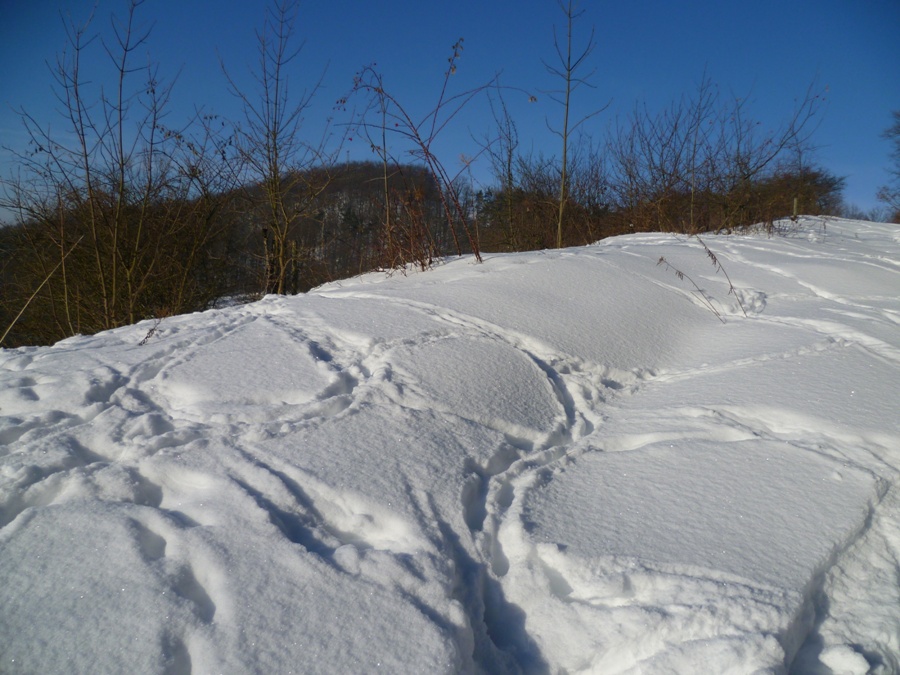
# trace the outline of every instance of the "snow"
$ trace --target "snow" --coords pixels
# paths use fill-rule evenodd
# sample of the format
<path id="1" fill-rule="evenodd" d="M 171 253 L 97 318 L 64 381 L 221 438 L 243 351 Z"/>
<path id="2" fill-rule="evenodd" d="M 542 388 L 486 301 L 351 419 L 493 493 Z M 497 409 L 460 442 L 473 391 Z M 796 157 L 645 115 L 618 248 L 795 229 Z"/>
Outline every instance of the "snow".
<path id="1" fill-rule="evenodd" d="M 884 224 L 807 217 L 774 238 L 762 234 L 705 237 L 735 286 L 712 266 L 698 240 L 658 233 L 618 237 L 580 248 L 451 260 L 426 273 L 364 275 L 293 297 L 268 297 L 253 304 L 164 319 L 148 338 L 153 321 L 39 348 L 0 350 L 0 672 L 7 673 L 504 673 L 900 673 L 900 229 Z"/>

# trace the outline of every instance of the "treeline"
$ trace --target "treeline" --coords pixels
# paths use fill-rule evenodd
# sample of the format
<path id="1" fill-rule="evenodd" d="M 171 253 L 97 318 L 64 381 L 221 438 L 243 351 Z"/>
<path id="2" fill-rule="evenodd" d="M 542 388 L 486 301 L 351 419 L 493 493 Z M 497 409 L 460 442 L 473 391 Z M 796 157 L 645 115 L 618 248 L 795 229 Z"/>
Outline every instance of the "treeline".
<path id="1" fill-rule="evenodd" d="M 228 302 L 253 300 L 268 292 L 299 293 L 329 281 L 377 269 L 390 270 L 412 264 L 424 269 L 445 253 L 471 252 L 462 233 L 462 223 L 448 223 L 442 199 L 459 200 L 481 251 L 522 251 L 555 246 L 558 174 L 551 163 L 517 157 L 512 183 L 481 191 L 465 183 L 454 184 L 447 196 L 423 166 L 383 165 L 373 162 L 352 162 L 309 170 L 301 177 L 285 176 L 294 187 L 284 195 L 284 209 L 292 213 L 282 259 L 276 258 L 259 185 L 218 192 L 191 187 L 192 176 L 176 173 L 150 196 L 129 186 L 120 197 L 93 185 L 89 196 L 84 190 L 32 205 L 27 220 L 0 230 L 0 327 L 9 326 L 21 308 L 28 306 L 4 340 L 4 346 L 47 344 L 77 333 L 91 333 L 145 319 L 206 309 Z M 630 201 L 619 201 L 620 185 L 598 170 L 599 161 L 581 162 L 572 164 L 572 186 L 563 231 L 563 246 L 584 245 L 612 235 L 640 231 L 707 232 L 766 222 L 794 214 L 832 214 L 840 211 L 842 180 L 820 169 L 780 165 L 727 191 L 676 184 L 629 192 Z"/>
<path id="2" fill-rule="evenodd" d="M 762 224 L 770 228 L 775 220 L 799 215 L 842 215 L 844 211 L 842 195 L 844 180 L 819 167 L 780 165 L 761 175 L 735 181 L 720 189 L 698 184 L 692 186 L 669 176 L 626 176 L 626 180 L 618 181 L 613 176 L 602 176 L 599 164 L 574 167 L 570 194 L 562 228 L 562 246 L 584 245 L 614 235 L 653 231 L 689 234 L 733 232 L 750 225 Z M 483 250 L 518 251 L 555 247 L 557 239 L 555 219 L 558 212 L 557 173 L 550 164 L 519 159 L 515 181 L 479 193 L 480 241 Z"/>
<path id="3" fill-rule="evenodd" d="M 173 174 L 165 180 L 166 187 L 147 199 L 131 186 L 121 195 L 112 195 L 97 187 L 44 203 L 32 204 L 28 220 L 0 229 L 0 327 L 12 326 L 3 345 L 49 344 L 74 334 L 87 334 L 149 318 L 168 316 L 258 298 L 268 292 L 299 293 L 328 281 L 378 269 L 394 269 L 414 260 L 426 266 L 450 247 L 453 237 L 442 214 L 437 188 L 427 171 L 418 166 L 390 166 L 387 177 L 379 163 L 354 162 L 306 171 L 302 177 L 286 176 L 294 188 L 284 194 L 283 208 L 293 214 L 287 229 L 283 257 L 278 256 L 258 185 L 196 195 Z M 307 193 L 315 185 L 315 197 Z"/>
<path id="4" fill-rule="evenodd" d="M 842 192 L 845 181 L 811 162 L 810 142 L 822 101 L 810 90 L 781 128 L 765 131 L 748 114 L 744 100 L 721 98 L 711 81 L 704 79 L 693 97 L 686 97 L 655 115 L 639 107 L 597 142 L 584 134 L 570 143 L 565 182 L 566 205 L 561 231 L 563 245 L 576 245 L 623 233 L 653 231 L 693 234 L 711 231 L 722 232 L 800 214 L 837 214 L 843 209 Z M 562 168 L 556 159 L 520 154 L 515 122 L 507 115 L 505 105 L 494 105 L 497 134 L 489 149 L 496 184 L 482 196 L 482 211 L 492 230 L 484 245 L 504 251 L 556 246 Z"/>
<path id="5" fill-rule="evenodd" d="M 250 95 L 228 80 L 243 109 L 243 119 L 232 122 L 207 114 L 178 129 L 163 124 L 170 93 L 153 67 L 133 68 L 130 58 L 148 37 L 131 28 L 141 0 L 131 0 L 127 21 L 115 22 L 114 42 L 105 46 L 119 73 L 115 94 L 90 97 L 80 58 L 91 42 L 83 28 L 70 26 L 70 48 L 53 71 L 66 127 L 65 143 L 22 111 L 31 146 L 18 154 L 19 171 L 0 185 L 0 205 L 15 214 L 15 223 L 0 229 L 0 345 L 50 344 L 65 337 L 261 297 L 265 293 L 300 293 L 322 283 L 376 269 L 427 268 L 442 255 L 487 251 L 514 251 L 587 244 L 615 234 L 645 231 L 699 232 L 726 231 L 791 215 L 838 213 L 844 180 L 809 162 L 809 140 L 821 100 L 810 92 L 782 128 L 763 133 L 739 101 L 721 100 L 712 84 L 704 79 L 696 94 L 655 115 L 639 109 L 600 139 L 564 132 L 564 161 L 521 153 L 516 126 L 502 101 L 506 90 L 492 84 L 440 99 L 425 122 L 414 120 L 385 89 L 380 75 L 369 67 L 356 76 L 353 96 L 368 97 L 364 115 L 344 127 L 370 142 L 376 162 L 338 162 L 339 146 L 327 148 L 328 129 L 316 143 L 301 125 L 316 89 L 294 102 L 288 96 L 287 75 L 298 52 L 290 48 L 296 5 L 276 3 L 260 36 L 260 91 Z M 495 124 L 482 149 L 493 170 L 488 187 L 473 185 L 467 173 L 452 176 L 432 151 L 435 135 L 474 96 L 491 96 Z M 463 48 L 454 44 L 443 93 Z M 406 143 L 406 151 L 391 150 L 392 144 Z"/>

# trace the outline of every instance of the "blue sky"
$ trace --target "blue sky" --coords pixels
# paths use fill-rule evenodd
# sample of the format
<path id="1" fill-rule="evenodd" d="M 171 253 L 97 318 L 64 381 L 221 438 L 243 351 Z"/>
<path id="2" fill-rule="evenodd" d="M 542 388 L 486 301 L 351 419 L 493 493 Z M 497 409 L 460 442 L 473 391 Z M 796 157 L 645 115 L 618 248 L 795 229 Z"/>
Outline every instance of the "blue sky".
<path id="1" fill-rule="evenodd" d="M 576 42 L 594 27 L 597 46 L 591 59 L 593 89 L 580 89 L 573 105 L 584 112 L 611 104 L 585 128 L 598 137 L 639 103 L 657 109 L 693 90 L 705 71 L 725 96 L 749 98 L 752 114 L 769 128 L 785 120 L 813 81 L 828 97 L 816 138 L 818 163 L 847 180 L 846 200 L 865 209 L 876 205 L 875 190 L 887 180 L 889 143 L 879 136 L 891 122 L 890 112 L 900 106 L 900 0 L 697 0 L 689 3 L 657 0 L 581 1 L 585 13 L 577 27 Z M 541 91 L 555 87 L 541 62 L 554 59 L 552 29 L 564 20 L 555 0 L 457 0 L 451 4 L 418 0 L 301 2 L 297 34 L 305 46 L 290 73 L 293 88 L 311 86 L 324 71 L 324 85 L 305 123 L 311 138 L 319 135 L 335 101 L 349 91 L 355 71 L 374 61 L 391 91 L 411 110 L 425 112 L 435 101 L 452 44 L 463 36 L 465 48 L 452 84 L 458 91 L 478 86 L 499 73 L 503 84 L 536 92 L 539 101 L 530 104 L 524 94 L 509 93 L 506 100 L 517 123 L 522 149 L 554 155 L 558 140 L 546 129 L 561 113 Z M 137 14 L 142 24 L 154 26 L 147 49 L 164 79 L 176 79 L 170 122 L 186 119 L 195 105 L 234 118 L 239 111 L 219 67 L 220 56 L 234 77 L 245 84 L 257 54 L 254 30 L 262 24 L 265 0 L 147 0 Z M 23 108 L 36 117 L 59 128 L 47 65 L 66 44 L 60 12 L 81 21 L 90 14 L 94 0 L 0 0 L 0 145 L 22 147 L 21 124 L 12 109 Z M 472 139 L 490 134 L 491 118 L 484 105 L 476 104 L 441 137 L 438 149 L 445 164 L 456 168 L 459 156 L 476 154 L 478 146 Z M 98 0 L 93 30 L 107 33 L 110 13 L 124 14 L 125 0 Z M 345 147 L 352 158 L 367 158 L 369 150 L 357 138 Z M 0 155 L 0 170 L 10 171 L 8 154 Z"/>

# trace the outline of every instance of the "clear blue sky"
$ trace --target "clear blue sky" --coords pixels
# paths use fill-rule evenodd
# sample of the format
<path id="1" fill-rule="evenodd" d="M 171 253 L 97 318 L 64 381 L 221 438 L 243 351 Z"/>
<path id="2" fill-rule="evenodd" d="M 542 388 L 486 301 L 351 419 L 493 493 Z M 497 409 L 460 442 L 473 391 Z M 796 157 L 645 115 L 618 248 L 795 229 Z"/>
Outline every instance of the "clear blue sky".
<path id="1" fill-rule="evenodd" d="M 585 14 L 575 29 L 583 40 L 594 26 L 597 44 L 592 60 L 594 89 L 581 89 L 574 104 L 584 112 L 612 102 L 609 108 L 591 121 L 589 130 L 598 135 L 641 101 L 654 110 L 692 91 L 705 71 L 726 95 L 750 97 L 754 116 L 770 127 L 785 119 L 813 81 L 827 91 L 828 103 L 817 136 L 819 164 L 847 179 L 846 200 L 866 209 L 876 205 L 875 189 L 887 180 L 889 144 L 879 135 L 891 123 L 890 110 L 900 109 L 900 0 L 694 0 L 581 0 Z M 389 89 L 412 110 L 424 111 L 435 100 L 452 43 L 463 36 L 466 46 L 452 85 L 460 90 L 482 84 L 499 72 L 504 84 L 537 92 L 555 86 L 541 62 L 554 59 L 551 28 L 564 20 L 555 0 L 456 0 L 448 4 L 423 0 L 311 0 L 301 3 L 298 35 L 306 44 L 290 75 L 295 89 L 312 84 L 327 67 L 323 89 L 306 123 L 311 136 L 318 134 L 335 100 L 350 90 L 355 71 L 375 61 Z M 235 118 L 238 109 L 220 70 L 219 56 L 238 79 L 244 81 L 256 57 L 255 29 L 262 24 L 265 0 L 147 0 L 139 11 L 140 22 L 153 26 L 148 55 L 160 64 L 162 78 L 177 78 L 170 121 L 184 119 L 195 105 Z M 47 65 L 65 45 L 60 11 L 82 21 L 89 15 L 94 0 L 0 0 L 0 145 L 21 147 L 21 124 L 11 109 L 22 108 L 57 127 Z M 538 103 L 528 103 L 524 94 L 507 96 L 524 148 L 554 155 L 558 140 L 547 131 L 546 120 L 557 120 L 560 110 L 538 92 Z M 446 165 L 457 166 L 457 156 L 478 151 L 472 139 L 490 132 L 491 118 L 484 108 L 475 106 L 442 136 L 439 150 Z M 111 12 L 124 14 L 125 0 L 98 0 L 94 30 L 106 33 Z M 347 145 L 351 158 L 367 157 L 367 148 L 357 139 Z M 9 171 L 9 157 L 2 155 L 0 169 Z"/>

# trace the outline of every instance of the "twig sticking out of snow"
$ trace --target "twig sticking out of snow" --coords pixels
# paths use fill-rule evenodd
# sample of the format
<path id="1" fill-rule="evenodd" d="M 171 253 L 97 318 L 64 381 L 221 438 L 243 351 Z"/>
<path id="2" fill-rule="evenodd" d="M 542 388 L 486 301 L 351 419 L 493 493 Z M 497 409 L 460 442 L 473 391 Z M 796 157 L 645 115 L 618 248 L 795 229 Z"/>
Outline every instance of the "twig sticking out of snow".
<path id="1" fill-rule="evenodd" d="M 721 271 L 728 282 L 729 286 L 729 294 L 735 297 L 745 317 L 747 317 L 747 313 L 740 297 L 736 292 L 734 287 L 728 274 L 724 267 L 722 266 L 714 252 L 708 247 L 698 234 L 696 238 L 704 248 L 708 257 L 716 269 L 717 273 Z"/>
<path id="2" fill-rule="evenodd" d="M 714 315 L 723 323 L 726 323 L 720 312 L 715 307 L 708 296 L 697 284 L 692 278 L 676 267 L 668 262 L 664 256 L 660 256 L 657 265 L 665 265 L 666 269 L 672 271 L 679 280 L 687 280 L 694 286 L 695 294 Z"/>

